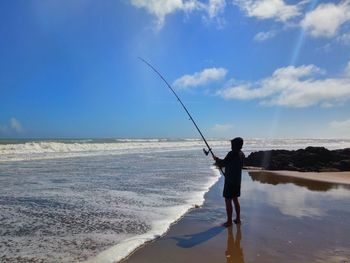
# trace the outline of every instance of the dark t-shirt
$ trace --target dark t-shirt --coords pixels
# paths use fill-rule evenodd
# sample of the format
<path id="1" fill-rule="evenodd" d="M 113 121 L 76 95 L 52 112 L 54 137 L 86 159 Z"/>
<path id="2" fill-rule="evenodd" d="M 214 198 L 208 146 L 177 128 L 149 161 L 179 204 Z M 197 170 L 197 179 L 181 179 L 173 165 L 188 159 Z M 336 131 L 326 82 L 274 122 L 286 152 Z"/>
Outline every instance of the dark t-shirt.
<path id="1" fill-rule="evenodd" d="M 228 198 L 232 198 L 239 197 L 241 193 L 241 173 L 243 165 L 244 159 L 244 155 L 242 151 L 230 151 L 227 155 L 223 160 L 219 159 L 216 163 L 219 167 L 225 167 L 225 180 L 223 192 L 223 197 Z"/>
<path id="2" fill-rule="evenodd" d="M 230 151 L 227 155 L 223 160 L 219 159 L 216 163 L 219 167 L 225 167 L 225 181 L 227 181 L 231 183 L 236 185 L 240 185 L 241 183 L 241 173 L 245 156 L 243 152 L 241 151 L 236 152 Z"/>

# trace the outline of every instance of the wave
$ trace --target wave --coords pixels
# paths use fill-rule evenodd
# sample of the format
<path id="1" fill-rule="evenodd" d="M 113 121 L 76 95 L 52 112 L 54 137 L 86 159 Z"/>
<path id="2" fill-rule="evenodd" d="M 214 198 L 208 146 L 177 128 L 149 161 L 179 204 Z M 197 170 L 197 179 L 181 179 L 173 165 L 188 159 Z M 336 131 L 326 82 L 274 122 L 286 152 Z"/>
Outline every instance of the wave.
<path id="1" fill-rule="evenodd" d="M 151 150 L 154 151 L 181 150 L 203 147 L 203 143 L 199 140 L 187 141 L 184 140 L 180 141 L 165 141 L 156 139 L 154 140 L 128 140 L 126 139 L 121 141 L 107 142 L 86 141 L 82 142 L 73 141 L 69 142 L 53 141 L 34 141 L 22 143 L 10 144 L 0 144 L 0 162 L 44 159 L 61 158 L 87 156 L 105 155 L 114 154 L 112 155 L 131 153 L 144 153 Z M 215 144 L 220 146 L 220 141 Z"/>
<path id="2" fill-rule="evenodd" d="M 175 150 L 198 149 L 205 147 L 203 141 L 199 139 L 97 139 L 78 139 L 76 140 L 57 140 L 27 141 L 11 141 L 11 143 L 0 143 L 0 162 L 45 159 L 106 155 L 112 154 L 114 155 L 130 153 L 145 153 L 149 151 L 162 151 Z M 275 149 L 286 149 L 290 150 L 302 148 L 309 146 L 323 146 L 329 149 L 333 149 L 350 147 L 350 140 L 346 139 L 247 139 L 244 145 L 244 152 L 248 154 L 253 151 Z M 219 149 L 225 149 L 229 150 L 230 145 L 228 140 L 208 140 L 210 146 Z"/>

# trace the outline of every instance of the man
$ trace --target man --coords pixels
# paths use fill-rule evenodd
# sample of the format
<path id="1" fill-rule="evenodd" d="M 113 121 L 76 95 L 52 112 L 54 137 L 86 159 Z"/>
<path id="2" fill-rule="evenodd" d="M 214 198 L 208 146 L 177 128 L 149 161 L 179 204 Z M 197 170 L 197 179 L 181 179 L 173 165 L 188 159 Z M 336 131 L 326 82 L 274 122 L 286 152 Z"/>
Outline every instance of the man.
<path id="1" fill-rule="evenodd" d="M 232 216 L 233 211 L 232 202 L 233 202 L 235 209 L 236 214 L 236 218 L 233 222 L 236 224 L 241 224 L 240 213 L 240 205 L 238 199 L 240 195 L 241 185 L 241 174 L 244 160 L 245 156 L 241 150 L 243 145 L 243 138 L 238 137 L 231 140 L 231 150 L 223 160 L 215 156 L 214 157 L 217 166 L 221 168 L 225 166 L 225 179 L 223 192 L 223 196 L 225 199 L 226 208 L 227 216 L 227 221 L 222 226 L 228 227 L 232 225 Z"/>

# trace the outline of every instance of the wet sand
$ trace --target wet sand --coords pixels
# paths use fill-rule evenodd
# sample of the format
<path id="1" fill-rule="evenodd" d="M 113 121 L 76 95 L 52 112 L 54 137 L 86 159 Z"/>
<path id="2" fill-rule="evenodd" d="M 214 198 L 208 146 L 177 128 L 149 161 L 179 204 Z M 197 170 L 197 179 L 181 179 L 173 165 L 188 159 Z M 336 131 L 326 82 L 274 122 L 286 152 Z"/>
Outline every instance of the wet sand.
<path id="1" fill-rule="evenodd" d="M 226 252 L 227 248 L 227 242 L 235 244 L 234 239 L 236 228 L 235 226 L 227 229 L 220 226 L 225 220 L 225 216 L 223 208 L 223 201 L 221 197 L 221 193 L 222 177 L 221 180 L 212 187 L 205 197 L 205 202 L 202 207 L 194 209 L 188 213 L 176 223 L 172 225 L 166 235 L 150 243 L 139 249 L 127 259 L 121 262 L 127 263 L 156 262 L 170 262 L 174 263 L 193 262 L 225 262 L 226 258 L 226 254 L 233 254 L 231 250 Z M 230 241 L 227 240 L 228 233 L 230 233 Z M 235 245 L 232 250 L 239 249 Z"/>
<path id="2" fill-rule="evenodd" d="M 289 171 L 283 170 L 284 171 L 279 171 L 257 170 L 252 170 L 248 169 L 249 174 L 260 174 L 262 173 L 269 174 L 277 176 L 281 176 L 298 179 L 302 179 L 309 180 L 339 184 L 350 185 L 350 171 L 340 172 L 307 172 Z"/>
<path id="3" fill-rule="evenodd" d="M 278 176 L 277 172 L 269 173 L 263 171 L 250 173 L 244 172 L 242 186 L 241 208 L 243 224 L 225 228 L 220 225 L 227 219 L 222 196 L 223 178 L 218 181 L 205 196 L 205 201 L 202 207 L 192 210 L 175 224 L 171 226 L 167 234 L 137 250 L 130 257 L 121 262 L 130 263 L 153 262 L 170 262 L 174 263 L 181 262 L 286 262 L 350 262 L 350 217 L 350 191 L 348 186 L 342 183 L 348 183 L 349 173 L 335 174 L 328 173 L 322 176 L 322 181 L 327 177 L 329 182 L 305 180 L 314 174 L 291 176 L 297 174 L 288 172 Z M 343 185 L 335 184 L 333 179 L 328 178 L 335 175 Z"/>

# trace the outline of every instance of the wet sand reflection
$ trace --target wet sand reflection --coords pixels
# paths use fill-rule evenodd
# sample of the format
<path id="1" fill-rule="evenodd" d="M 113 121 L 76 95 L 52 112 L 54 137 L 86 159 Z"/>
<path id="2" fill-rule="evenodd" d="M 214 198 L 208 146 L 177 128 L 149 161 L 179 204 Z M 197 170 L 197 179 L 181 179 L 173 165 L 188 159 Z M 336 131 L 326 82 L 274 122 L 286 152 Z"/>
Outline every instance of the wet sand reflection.
<path id="1" fill-rule="evenodd" d="M 233 226 L 227 228 L 227 248 L 225 252 L 226 260 L 227 263 L 244 263 L 244 259 L 243 250 L 241 247 L 241 227 L 240 224 L 236 225 L 236 235 L 234 239 L 233 232 Z"/>
<path id="2" fill-rule="evenodd" d="M 291 177 L 283 175 L 279 175 L 278 173 L 274 173 L 266 171 L 255 171 L 253 172 L 248 172 L 248 173 L 252 180 L 265 184 L 269 184 L 274 185 L 291 183 L 298 186 L 304 187 L 312 191 L 317 191 L 324 192 L 341 187 L 350 189 L 350 186 L 333 183 L 329 182 L 325 182 L 307 179 L 301 178 Z"/>
<path id="3" fill-rule="evenodd" d="M 300 262 L 330 263 L 349 262 L 350 256 L 350 192 L 344 185 L 304 180 L 297 178 L 289 178 L 283 175 L 279 176 L 274 173 L 250 173 L 244 172 L 242 178 L 242 190 L 241 203 L 243 224 L 227 228 L 219 227 L 226 215 L 222 198 L 223 178 L 206 194 L 206 201 L 200 209 L 195 209 L 172 227 L 167 235 L 134 254 L 127 262 L 132 263 L 152 262 L 157 263 L 170 262 L 174 263 L 191 262 L 209 263 L 214 262 L 240 263 L 247 262 L 291 263 Z"/>

